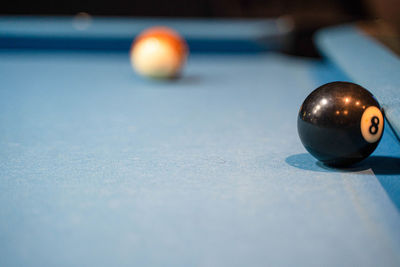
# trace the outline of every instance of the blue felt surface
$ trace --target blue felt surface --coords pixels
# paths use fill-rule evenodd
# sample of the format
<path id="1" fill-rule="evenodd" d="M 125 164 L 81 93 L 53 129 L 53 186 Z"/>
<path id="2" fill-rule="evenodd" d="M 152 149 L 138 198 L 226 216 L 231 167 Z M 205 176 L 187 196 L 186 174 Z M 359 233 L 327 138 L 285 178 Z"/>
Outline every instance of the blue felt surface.
<path id="1" fill-rule="evenodd" d="M 381 145 L 374 155 L 379 164 L 367 161 L 356 168 L 341 171 L 327 168 L 317 163 L 302 147 L 296 132 L 296 120 L 298 109 L 306 95 L 323 82 L 344 78 L 341 72 L 324 62 L 293 58 L 277 54 L 253 55 L 195 55 L 190 57 L 182 79 L 165 83 L 145 80 L 133 74 L 126 54 L 51 53 L 13 50 L 0 53 L 0 203 L 0 266 L 306 266 L 400 266 L 400 216 L 388 193 L 377 178 L 381 176 L 390 179 L 399 176 L 400 170 L 393 162 L 400 154 L 393 135 L 386 131 Z"/>
<path id="2" fill-rule="evenodd" d="M 398 137 L 400 137 L 400 58 L 385 47 L 362 32 L 355 26 L 349 25 L 322 30 L 317 36 L 316 40 L 322 52 L 324 53 L 342 69 L 351 79 L 368 89 L 376 96 L 381 103 L 384 109 L 386 117 L 390 123 Z"/>

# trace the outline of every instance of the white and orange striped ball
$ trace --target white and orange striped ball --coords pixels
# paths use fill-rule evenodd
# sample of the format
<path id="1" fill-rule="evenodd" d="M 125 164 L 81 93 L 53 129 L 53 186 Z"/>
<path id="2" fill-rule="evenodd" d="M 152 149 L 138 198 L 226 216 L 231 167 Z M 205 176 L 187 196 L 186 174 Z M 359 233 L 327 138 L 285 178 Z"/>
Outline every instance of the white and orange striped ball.
<path id="1" fill-rule="evenodd" d="M 167 27 L 152 27 L 142 32 L 133 42 L 130 52 L 130 57 L 131 63 L 136 72 L 144 76 L 154 78 L 173 78 L 179 76 L 184 65 L 188 54 L 188 49 L 185 40 L 175 31 Z"/>

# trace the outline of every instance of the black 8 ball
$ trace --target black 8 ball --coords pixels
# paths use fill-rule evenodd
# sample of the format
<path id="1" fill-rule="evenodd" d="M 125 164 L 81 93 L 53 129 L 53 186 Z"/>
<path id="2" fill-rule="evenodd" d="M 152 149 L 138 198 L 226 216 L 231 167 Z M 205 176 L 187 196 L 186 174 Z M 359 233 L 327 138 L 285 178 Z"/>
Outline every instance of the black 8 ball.
<path id="1" fill-rule="evenodd" d="M 356 84 L 347 82 L 333 82 L 321 86 L 315 90 L 306 98 L 301 107 L 298 116 L 297 128 L 300 139 L 307 151 L 323 163 L 334 166 L 344 166 L 353 164 L 362 160 L 369 156 L 376 148 L 382 136 L 384 125 L 384 120 L 379 103 L 369 91 L 362 87 Z"/>

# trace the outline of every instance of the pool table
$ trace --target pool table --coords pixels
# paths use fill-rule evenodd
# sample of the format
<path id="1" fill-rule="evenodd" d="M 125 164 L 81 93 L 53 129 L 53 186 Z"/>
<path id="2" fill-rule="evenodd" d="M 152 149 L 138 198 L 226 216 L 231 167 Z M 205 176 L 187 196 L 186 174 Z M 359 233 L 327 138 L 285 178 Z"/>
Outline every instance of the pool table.
<path id="1" fill-rule="evenodd" d="M 0 25 L 0 266 L 400 266 L 400 146 L 397 138 L 399 126 L 400 67 L 399 58 L 362 33 L 355 25 L 345 25 L 323 30 L 316 35 L 316 43 L 324 56 L 320 59 L 293 57 L 279 52 L 290 37 L 291 26 L 280 20 L 210 20 L 42 17 L 1 17 Z M 297 135 L 297 113 L 305 97 L 315 88 L 325 83 L 338 80 L 356 82 L 373 92 L 383 105 L 388 122 L 381 143 L 371 157 L 353 167 L 337 169 L 324 166 L 306 152 Z M 166 25 L 176 28 L 188 41 L 191 52 L 181 78 L 167 81 L 151 80 L 136 75 L 131 68 L 128 55 L 130 43 L 141 30 L 152 25 Z M 361 52 L 370 56 L 358 57 Z"/>

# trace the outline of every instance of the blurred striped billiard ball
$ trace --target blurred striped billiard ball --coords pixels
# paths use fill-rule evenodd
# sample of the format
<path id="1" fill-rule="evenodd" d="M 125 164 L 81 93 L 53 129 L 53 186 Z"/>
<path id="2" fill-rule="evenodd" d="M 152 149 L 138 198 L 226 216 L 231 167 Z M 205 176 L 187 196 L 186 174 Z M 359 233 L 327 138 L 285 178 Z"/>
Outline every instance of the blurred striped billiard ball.
<path id="1" fill-rule="evenodd" d="M 382 136 L 384 127 L 384 118 L 379 104 L 375 98 L 369 91 L 357 84 L 346 82 L 333 82 L 321 86 L 315 90 L 305 99 L 299 111 L 297 124 L 299 137 L 305 148 L 316 158 L 325 164 L 336 166 L 344 166 L 353 164 L 362 160 L 369 156 L 376 148 Z"/>
<path id="2" fill-rule="evenodd" d="M 142 32 L 133 42 L 130 52 L 130 57 L 131 63 L 135 71 L 141 75 L 146 77 L 163 79 L 174 78 L 179 76 L 184 65 L 188 54 L 188 49 L 185 41 L 177 32 L 170 28 L 162 26 L 150 28 Z"/>

